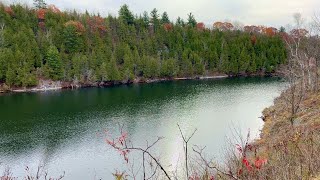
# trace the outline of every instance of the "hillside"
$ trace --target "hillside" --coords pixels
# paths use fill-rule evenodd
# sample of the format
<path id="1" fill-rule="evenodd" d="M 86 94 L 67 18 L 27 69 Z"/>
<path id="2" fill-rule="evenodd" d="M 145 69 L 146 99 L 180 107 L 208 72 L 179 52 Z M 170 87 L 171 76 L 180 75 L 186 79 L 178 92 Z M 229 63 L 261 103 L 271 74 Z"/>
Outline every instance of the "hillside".
<path id="1" fill-rule="evenodd" d="M 68 11 L 63 12 L 53 5 L 33 8 L 21 4 L 9 5 L 0 4 L 0 23 L 1 27 L 0 36 L 0 81 L 6 89 L 21 87 L 30 87 L 38 85 L 39 80 L 63 81 L 77 85 L 119 81 L 130 82 L 136 79 L 146 79 L 206 76 L 215 74 L 238 75 L 242 74 L 271 73 L 281 64 L 286 63 L 286 49 L 281 37 L 277 33 L 266 34 L 227 29 L 209 29 L 195 19 L 190 13 L 187 22 L 179 18 L 174 24 L 165 11 L 162 15 L 155 8 L 150 14 L 146 12 L 139 16 L 130 11 L 127 5 L 122 6 L 117 17 L 110 16 L 102 17 L 98 14 L 81 13 Z"/>
<path id="2" fill-rule="evenodd" d="M 265 122 L 261 135 L 261 139 L 257 140 L 258 151 L 260 155 L 268 159 L 268 165 L 263 171 L 271 177 L 276 177 L 279 179 L 319 179 L 320 165 L 320 160 L 319 156 L 320 150 L 320 101 L 320 92 L 308 92 L 301 102 L 299 110 L 295 116 L 292 125 L 290 121 L 290 111 L 286 97 L 288 92 L 287 91 L 275 100 L 274 105 L 264 110 Z"/>

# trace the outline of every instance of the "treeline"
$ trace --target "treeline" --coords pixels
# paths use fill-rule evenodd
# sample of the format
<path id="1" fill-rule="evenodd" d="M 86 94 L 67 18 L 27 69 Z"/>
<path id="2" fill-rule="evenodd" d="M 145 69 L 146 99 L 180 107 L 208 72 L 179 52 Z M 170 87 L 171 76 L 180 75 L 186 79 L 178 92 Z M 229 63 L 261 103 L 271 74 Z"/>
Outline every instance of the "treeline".
<path id="1" fill-rule="evenodd" d="M 19 4 L 7 6 L 0 3 L 0 82 L 4 82 L 9 86 L 36 86 L 39 78 L 81 83 L 89 83 L 107 81 L 130 81 L 136 78 L 185 77 L 205 75 L 216 73 L 224 73 L 229 75 L 248 74 L 262 71 L 268 73 L 273 72 L 279 64 L 285 63 L 286 57 L 285 45 L 279 36 L 268 36 L 260 34 L 252 34 L 239 31 L 223 31 L 206 29 L 202 23 L 197 23 L 194 17 L 190 12 L 187 22 L 179 18 L 173 24 L 165 11 L 161 16 L 155 8 L 150 14 L 146 12 L 138 16 L 133 14 L 125 4 L 120 8 L 118 17 L 110 16 L 104 18 L 99 15 L 93 15 L 88 13 L 68 12 L 62 12 L 54 6 L 47 6 L 43 4 L 39 4 L 34 8 Z"/>

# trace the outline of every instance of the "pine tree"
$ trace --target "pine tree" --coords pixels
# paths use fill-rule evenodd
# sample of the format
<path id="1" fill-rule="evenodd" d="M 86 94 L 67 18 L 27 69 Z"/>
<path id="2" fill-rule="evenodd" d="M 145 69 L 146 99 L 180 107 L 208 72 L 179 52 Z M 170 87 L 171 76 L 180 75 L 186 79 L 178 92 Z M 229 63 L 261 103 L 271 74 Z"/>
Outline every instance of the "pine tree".
<path id="1" fill-rule="evenodd" d="M 147 62 L 148 59 L 146 55 L 143 55 L 139 61 L 137 63 L 137 76 L 144 76 L 145 70 L 146 70 Z"/>
<path id="2" fill-rule="evenodd" d="M 212 71 L 216 70 L 218 62 L 219 62 L 219 57 L 216 49 L 215 48 L 211 50 L 210 50 L 208 54 L 209 57 L 207 58 L 209 58 L 208 63 L 208 68 L 211 72 Z"/>
<path id="3" fill-rule="evenodd" d="M 189 58 L 189 54 L 188 50 L 184 50 L 184 51 L 182 55 L 181 65 L 180 68 L 180 73 L 178 73 L 182 76 L 193 76 L 193 68 L 191 60 Z"/>
<path id="4" fill-rule="evenodd" d="M 177 74 L 178 69 L 177 68 L 177 64 L 175 60 L 176 59 L 171 58 L 166 60 L 165 59 L 162 63 L 161 68 L 161 76 L 165 77 L 169 77 L 171 78 L 176 76 Z"/>
<path id="5" fill-rule="evenodd" d="M 10 49 L 4 48 L 2 49 L 1 47 L 0 52 L 0 81 L 4 81 L 6 79 L 6 75 L 8 68 L 8 64 L 11 59 L 11 62 L 13 57 L 12 55 L 12 51 Z"/>
<path id="6" fill-rule="evenodd" d="M 189 13 L 188 16 L 188 20 L 187 24 L 192 27 L 195 27 L 197 23 L 195 19 L 193 14 L 191 13 Z"/>
<path id="7" fill-rule="evenodd" d="M 116 61 L 114 56 L 112 56 L 111 59 L 111 61 L 109 62 L 107 70 L 108 74 L 108 80 L 113 81 L 117 81 L 121 80 L 119 71 L 117 66 Z"/>
<path id="8" fill-rule="evenodd" d="M 82 44 L 81 43 L 80 38 L 79 40 L 79 35 L 77 34 L 76 29 L 74 26 L 66 26 L 63 32 L 64 43 L 66 52 L 70 53 L 74 53 L 79 51 Z"/>
<path id="9" fill-rule="evenodd" d="M 249 57 L 247 52 L 244 47 L 243 50 L 242 50 L 240 55 L 238 65 L 239 63 L 239 72 L 243 72 L 247 71 L 248 68 L 250 63 L 250 57 Z"/>
<path id="10" fill-rule="evenodd" d="M 57 49 L 54 45 L 51 45 L 48 50 L 46 56 L 46 62 L 48 66 L 49 70 L 49 78 L 53 79 L 54 80 L 60 80 L 62 77 L 62 63 L 60 57 L 60 55 Z"/>
<path id="11" fill-rule="evenodd" d="M 231 67 L 230 67 L 231 65 L 229 56 L 229 52 L 228 45 L 227 43 L 223 43 L 223 45 L 220 56 L 219 61 L 219 71 L 222 72 L 229 74 L 231 73 Z"/>
<path id="12" fill-rule="evenodd" d="M 144 77 L 149 78 L 155 78 L 159 76 L 160 74 L 160 68 L 159 61 L 156 59 L 151 57 L 151 58 L 148 59 L 146 63 L 146 68 L 144 72 Z"/>
<path id="13" fill-rule="evenodd" d="M 255 53 L 252 53 L 249 68 L 248 66 L 248 71 L 249 73 L 253 73 L 257 71 L 256 58 L 256 57 Z"/>
<path id="14" fill-rule="evenodd" d="M 178 17 L 176 23 L 177 26 L 184 26 L 185 24 L 184 20 L 182 18 Z"/>
<path id="15" fill-rule="evenodd" d="M 134 18 L 133 14 L 129 9 L 128 5 L 126 4 L 125 4 L 122 6 L 121 7 L 119 11 L 119 18 L 126 24 L 130 25 L 134 23 Z"/>
<path id="16" fill-rule="evenodd" d="M 194 67 L 195 74 L 199 75 L 203 75 L 205 70 L 204 63 L 203 63 L 201 58 L 200 57 L 197 53 L 193 53 L 193 57 Z"/>
<path id="17" fill-rule="evenodd" d="M 160 21 L 159 23 L 159 16 L 158 11 L 155 7 L 151 12 L 150 14 L 151 18 L 152 19 L 150 19 L 152 24 L 153 24 L 155 32 L 157 29 L 158 29 Z"/>
<path id="18" fill-rule="evenodd" d="M 16 76 L 15 67 L 9 64 L 8 67 L 7 71 L 6 72 L 6 76 L 5 74 L 6 78 L 6 84 L 10 86 L 14 85 L 16 81 Z"/>
<path id="19" fill-rule="evenodd" d="M 134 67 L 132 55 L 130 51 L 128 52 L 124 55 L 124 61 L 122 73 L 123 75 L 122 74 L 122 79 L 126 80 L 126 81 L 135 79 L 134 78 Z"/>
<path id="20" fill-rule="evenodd" d="M 148 27 L 150 20 L 148 13 L 149 12 L 144 11 L 143 14 L 143 19 L 142 17 L 145 27 Z"/>
<path id="21" fill-rule="evenodd" d="M 161 17 L 161 23 L 163 24 L 167 23 L 171 23 L 170 22 L 167 12 L 164 12 Z"/>

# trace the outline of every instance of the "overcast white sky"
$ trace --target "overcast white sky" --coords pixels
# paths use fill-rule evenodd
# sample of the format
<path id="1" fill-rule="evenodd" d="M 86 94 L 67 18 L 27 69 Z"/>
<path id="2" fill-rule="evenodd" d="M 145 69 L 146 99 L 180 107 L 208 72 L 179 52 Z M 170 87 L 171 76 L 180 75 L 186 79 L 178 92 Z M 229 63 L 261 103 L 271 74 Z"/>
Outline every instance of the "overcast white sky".
<path id="1" fill-rule="evenodd" d="M 292 15 L 297 12 L 301 13 L 305 19 L 310 19 L 316 13 L 320 14 L 320 0 L 46 0 L 47 4 L 54 4 L 61 9 L 75 9 L 83 11 L 87 9 L 90 12 L 100 12 L 101 15 L 111 14 L 116 15 L 121 5 L 128 4 L 130 8 L 136 15 L 146 11 L 150 12 L 154 8 L 158 9 L 160 13 L 167 11 L 171 20 L 175 20 L 179 16 L 185 19 L 187 18 L 187 13 L 191 12 L 195 15 L 197 22 L 203 22 L 208 25 L 210 25 L 214 22 L 227 20 L 232 21 L 236 20 L 246 24 L 264 25 L 278 27 L 282 25 L 286 25 L 292 22 Z M 31 4 L 32 6 L 33 0 L 5 0 L 8 2 L 19 2 Z"/>

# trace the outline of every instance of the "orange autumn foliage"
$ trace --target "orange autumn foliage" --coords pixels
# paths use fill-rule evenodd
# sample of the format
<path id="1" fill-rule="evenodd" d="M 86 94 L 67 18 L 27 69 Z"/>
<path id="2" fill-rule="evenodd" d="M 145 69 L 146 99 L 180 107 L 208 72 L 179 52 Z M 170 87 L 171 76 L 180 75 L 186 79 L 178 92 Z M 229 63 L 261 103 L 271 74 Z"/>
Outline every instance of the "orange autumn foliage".
<path id="1" fill-rule="evenodd" d="M 245 32 L 254 33 L 258 33 L 265 34 L 269 36 L 273 36 L 277 34 L 278 30 L 276 28 L 272 27 L 259 26 L 252 25 L 250 26 L 244 26 L 244 30 Z"/>
<path id="2" fill-rule="evenodd" d="M 43 20 L 45 19 L 46 11 L 46 9 L 40 9 L 37 11 L 37 15 L 38 19 Z"/>
<path id="3" fill-rule="evenodd" d="M 91 32 L 95 32 L 97 31 L 101 33 L 103 33 L 107 31 L 107 28 L 105 24 L 104 19 L 99 16 L 93 16 L 95 17 L 87 18 L 87 22 L 89 26 Z"/>
<path id="4" fill-rule="evenodd" d="M 264 33 L 269 36 L 273 36 L 277 34 L 276 33 L 279 31 L 275 28 L 273 27 L 266 27 L 268 28 L 264 28 Z"/>
<path id="5" fill-rule="evenodd" d="M 80 35 L 84 33 L 85 31 L 85 27 L 82 25 L 83 24 L 78 21 L 71 21 L 73 20 L 69 21 L 66 23 L 65 24 L 66 28 L 68 26 L 72 26 L 76 28 L 77 33 Z"/>
<path id="6" fill-rule="evenodd" d="M 254 46 L 256 44 L 257 40 L 256 36 L 254 35 L 252 35 L 251 38 L 251 42 Z"/>
<path id="7" fill-rule="evenodd" d="M 233 30 L 234 27 L 232 23 L 226 22 L 215 22 L 213 25 L 213 27 L 222 31 Z"/>
<path id="8" fill-rule="evenodd" d="M 171 31 L 173 29 L 173 25 L 170 23 L 165 23 L 163 26 L 163 28 L 167 31 Z"/>

